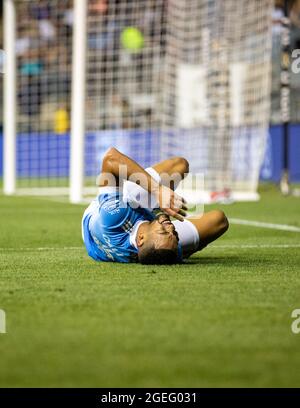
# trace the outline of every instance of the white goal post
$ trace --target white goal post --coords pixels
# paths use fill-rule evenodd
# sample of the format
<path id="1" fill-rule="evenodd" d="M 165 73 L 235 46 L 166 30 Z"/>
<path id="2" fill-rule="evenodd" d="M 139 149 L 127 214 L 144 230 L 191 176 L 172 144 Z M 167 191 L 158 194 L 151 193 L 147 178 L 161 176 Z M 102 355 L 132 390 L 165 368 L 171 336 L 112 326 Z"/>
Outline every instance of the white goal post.
<path id="1" fill-rule="evenodd" d="M 85 92 L 86 42 L 86 31 L 87 5 L 87 1 L 74 0 L 74 22 L 73 45 L 72 80 L 72 98 L 71 137 L 70 177 L 70 201 L 73 203 L 78 203 L 82 201 L 83 195 L 84 163 L 84 146 L 85 124 Z"/>
<path id="2" fill-rule="evenodd" d="M 15 193 L 16 189 L 16 75 L 15 46 L 15 26 L 16 22 L 15 9 L 15 5 L 13 0 L 4 0 L 4 7 L 3 11 L 4 21 L 4 45 L 5 53 L 4 68 L 3 72 L 5 80 L 4 81 L 4 110 L 3 114 L 4 118 L 4 130 L 3 153 L 3 189 L 5 194 L 9 195 Z"/>
<path id="3" fill-rule="evenodd" d="M 219 195 L 239 199 L 258 199 L 257 188 L 269 124 L 271 56 L 271 22 L 272 0 L 156 0 L 53 0 L 49 2 L 34 0 L 4 0 L 4 42 L 6 54 L 4 81 L 4 154 L 3 185 L 5 194 L 43 194 L 68 195 L 71 202 L 78 203 L 88 194 L 96 193 L 95 181 L 103 153 L 111 144 L 128 154 L 145 166 L 176 155 L 188 158 L 191 172 L 204 176 L 204 188 L 200 195 L 193 195 L 193 177 L 183 193 L 192 201 L 212 201 Z"/>

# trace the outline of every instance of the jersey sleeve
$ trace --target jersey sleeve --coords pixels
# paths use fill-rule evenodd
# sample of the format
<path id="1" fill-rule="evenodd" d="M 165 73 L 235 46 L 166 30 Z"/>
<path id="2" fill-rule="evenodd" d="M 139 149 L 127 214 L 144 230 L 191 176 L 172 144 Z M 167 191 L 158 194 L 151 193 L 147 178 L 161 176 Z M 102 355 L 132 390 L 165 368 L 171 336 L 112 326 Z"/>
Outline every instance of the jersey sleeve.
<path id="1" fill-rule="evenodd" d="M 106 229 L 114 229 L 119 227 L 123 224 L 127 217 L 128 213 L 128 208 L 127 204 L 124 200 L 122 195 L 117 192 L 114 194 L 109 194 L 105 193 L 98 196 L 99 204 L 99 209 L 95 219 L 100 226 Z"/>

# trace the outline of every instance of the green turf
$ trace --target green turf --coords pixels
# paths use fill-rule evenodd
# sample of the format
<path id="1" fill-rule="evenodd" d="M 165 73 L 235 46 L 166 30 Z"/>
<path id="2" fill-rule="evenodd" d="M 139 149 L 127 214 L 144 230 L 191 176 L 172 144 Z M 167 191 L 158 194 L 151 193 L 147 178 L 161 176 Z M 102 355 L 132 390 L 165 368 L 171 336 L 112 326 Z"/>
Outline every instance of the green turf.
<path id="1" fill-rule="evenodd" d="M 89 259 L 81 247 L 80 222 L 83 207 L 36 198 L 7 198 L 0 196 L 1 233 L 0 240 L 0 308 L 7 312 L 7 334 L 0 334 L 0 386 L 95 386 L 209 386 L 300 386 L 300 336 L 291 332 L 291 311 L 300 307 L 300 248 L 224 248 L 223 245 L 260 244 L 300 244 L 300 234 L 296 233 L 233 225 L 225 236 L 215 244 L 190 259 L 187 265 L 166 267 L 96 263 Z M 274 189 L 262 192 L 262 200 L 258 203 L 243 203 L 222 207 L 232 217 L 296 225 L 300 225 L 300 199 L 280 197 Z M 50 250 L 38 250 L 42 247 Z"/>

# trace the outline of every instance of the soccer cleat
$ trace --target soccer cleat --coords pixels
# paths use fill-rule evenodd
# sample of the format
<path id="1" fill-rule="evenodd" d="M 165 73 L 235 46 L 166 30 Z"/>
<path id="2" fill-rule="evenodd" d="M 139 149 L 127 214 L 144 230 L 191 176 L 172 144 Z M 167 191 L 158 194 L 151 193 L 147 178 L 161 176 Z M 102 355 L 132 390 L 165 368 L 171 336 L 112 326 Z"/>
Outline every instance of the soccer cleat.
<path id="1" fill-rule="evenodd" d="M 216 203 L 229 204 L 233 202 L 234 201 L 231 193 L 230 189 L 226 188 L 222 191 L 215 191 L 210 193 L 210 199 L 211 203 Z"/>

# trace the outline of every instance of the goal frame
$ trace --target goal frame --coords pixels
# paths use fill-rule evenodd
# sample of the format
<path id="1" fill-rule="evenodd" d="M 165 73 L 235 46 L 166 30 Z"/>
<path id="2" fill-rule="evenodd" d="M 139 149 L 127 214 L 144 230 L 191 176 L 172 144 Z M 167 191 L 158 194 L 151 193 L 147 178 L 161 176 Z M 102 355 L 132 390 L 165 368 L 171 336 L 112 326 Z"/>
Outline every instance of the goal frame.
<path id="1" fill-rule="evenodd" d="M 74 26 L 72 44 L 72 64 L 71 113 L 70 150 L 70 169 L 69 184 L 68 188 L 63 187 L 31 188 L 17 188 L 17 166 L 16 147 L 17 131 L 16 127 L 17 119 L 17 100 L 16 96 L 17 80 L 15 45 L 16 39 L 16 5 L 15 0 L 4 0 L 3 6 L 4 24 L 4 49 L 5 53 L 4 74 L 4 104 L 3 163 L 3 191 L 5 195 L 23 194 L 26 195 L 63 195 L 68 196 L 71 203 L 81 203 L 83 198 L 84 172 L 84 148 L 85 126 L 85 74 L 86 36 L 87 6 L 87 2 L 80 0 L 74 0 Z"/>
<path id="2" fill-rule="evenodd" d="M 72 68 L 71 91 L 71 120 L 70 143 L 70 162 L 68 187 L 51 187 L 17 188 L 17 156 L 16 152 L 17 132 L 17 100 L 16 95 L 17 81 L 15 45 L 16 39 L 16 0 L 4 0 L 4 47 L 6 55 L 4 70 L 4 134 L 3 140 L 4 144 L 3 189 L 5 195 L 19 194 L 34 195 L 58 195 L 67 196 L 71 203 L 81 203 L 85 194 L 92 195 L 97 191 L 96 187 L 84 188 L 84 147 L 86 130 L 85 109 L 86 65 L 87 21 L 87 1 L 75 0 L 73 7 L 74 13 L 72 47 Z M 234 192 L 232 196 L 233 200 L 242 201 L 255 201 L 259 199 L 259 193 L 254 192 Z M 202 195 L 204 202 L 210 203 L 209 192 Z M 185 191 L 192 200 L 192 191 Z"/>

